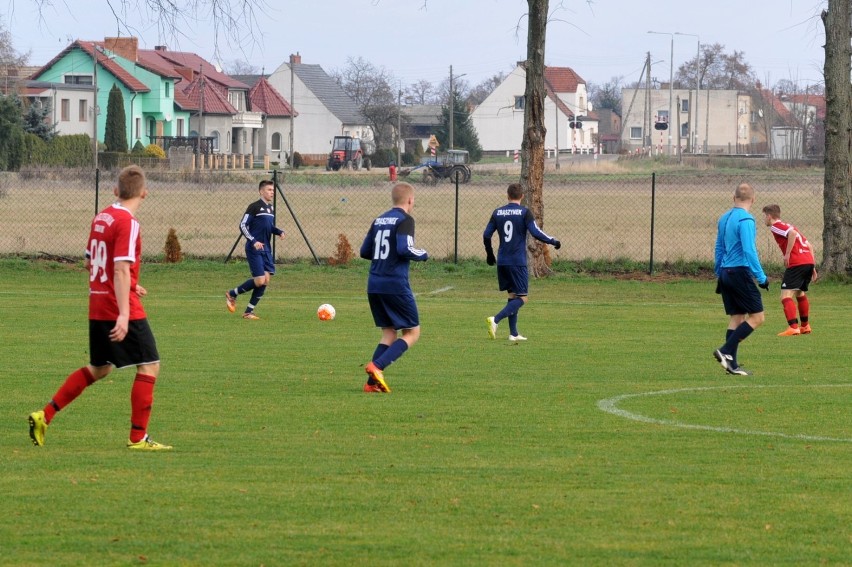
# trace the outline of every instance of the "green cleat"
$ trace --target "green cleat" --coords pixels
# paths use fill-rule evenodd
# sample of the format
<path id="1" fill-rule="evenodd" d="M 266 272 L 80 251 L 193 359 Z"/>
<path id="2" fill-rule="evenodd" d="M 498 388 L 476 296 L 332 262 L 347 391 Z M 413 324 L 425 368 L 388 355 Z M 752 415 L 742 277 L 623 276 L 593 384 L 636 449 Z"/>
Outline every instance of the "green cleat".
<path id="1" fill-rule="evenodd" d="M 147 434 L 143 439 L 135 443 L 128 441 L 127 446 L 128 449 L 138 451 L 150 451 L 173 450 L 172 446 L 161 444 L 150 439 Z"/>
<path id="2" fill-rule="evenodd" d="M 29 426 L 29 434 L 33 444 L 36 446 L 43 446 L 45 441 L 45 435 L 47 427 L 43 409 L 30 414 L 28 418 Z"/>
<path id="3" fill-rule="evenodd" d="M 493 320 L 496 319 L 492 316 L 487 318 L 486 320 L 488 327 L 488 331 L 490 339 L 496 339 L 496 335 L 498 327 L 498 324 Z"/>

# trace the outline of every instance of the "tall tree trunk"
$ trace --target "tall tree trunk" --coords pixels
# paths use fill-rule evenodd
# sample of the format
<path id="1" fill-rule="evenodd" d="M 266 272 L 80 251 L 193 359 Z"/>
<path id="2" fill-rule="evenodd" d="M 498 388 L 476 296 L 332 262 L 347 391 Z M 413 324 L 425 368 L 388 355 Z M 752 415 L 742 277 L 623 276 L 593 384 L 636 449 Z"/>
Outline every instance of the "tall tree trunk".
<path id="1" fill-rule="evenodd" d="M 824 73 L 826 94 L 824 207 L 823 256 L 822 269 L 824 273 L 852 274 L 852 207 L 849 200 L 852 195 L 852 116 L 852 86 L 850 82 L 850 61 L 852 57 L 852 0 L 828 0 L 828 11 L 823 11 L 821 16 L 826 32 Z"/>
<path id="2" fill-rule="evenodd" d="M 544 147 L 546 131 L 544 124 L 544 98 L 545 94 L 544 77 L 545 40 L 548 13 L 548 0 L 528 0 L 528 38 L 526 72 L 524 134 L 522 145 L 522 158 L 521 183 L 524 189 L 526 204 L 532 212 L 539 226 L 543 228 L 543 217 Z M 545 244 L 531 238 L 527 245 L 531 257 L 530 268 L 533 275 L 537 277 L 551 274 L 549 252 Z"/>

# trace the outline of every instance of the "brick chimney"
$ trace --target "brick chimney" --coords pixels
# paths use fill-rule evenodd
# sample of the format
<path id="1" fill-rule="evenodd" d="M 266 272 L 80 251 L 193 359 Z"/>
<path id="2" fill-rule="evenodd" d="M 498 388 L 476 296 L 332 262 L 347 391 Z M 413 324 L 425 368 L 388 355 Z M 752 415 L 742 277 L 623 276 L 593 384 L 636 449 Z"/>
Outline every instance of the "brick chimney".
<path id="1" fill-rule="evenodd" d="M 134 62 L 138 62 L 138 38 L 134 37 L 105 37 L 104 42 L 104 47 L 108 50 L 124 58 Z"/>
<path id="2" fill-rule="evenodd" d="M 291 54 L 290 57 L 290 64 L 293 65 L 300 65 L 301 63 L 301 57 L 298 51 L 296 54 Z"/>
<path id="3" fill-rule="evenodd" d="M 154 47 L 154 50 L 157 51 L 164 52 L 168 50 L 167 46 L 163 45 L 158 45 Z"/>

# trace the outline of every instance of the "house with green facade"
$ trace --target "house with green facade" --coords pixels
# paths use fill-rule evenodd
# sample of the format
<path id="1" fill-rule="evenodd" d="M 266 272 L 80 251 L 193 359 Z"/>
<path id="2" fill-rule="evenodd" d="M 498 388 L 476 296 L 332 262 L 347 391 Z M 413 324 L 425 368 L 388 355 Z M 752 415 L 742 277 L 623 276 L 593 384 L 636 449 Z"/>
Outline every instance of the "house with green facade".
<path id="1" fill-rule="evenodd" d="M 104 42 L 74 41 L 49 62 L 34 73 L 30 78 L 44 85 L 58 85 L 54 90 L 57 100 L 53 101 L 58 134 L 93 134 L 103 142 L 106 120 L 105 114 L 110 90 L 115 84 L 122 93 L 125 110 L 128 147 L 132 148 L 138 141 L 145 145 L 152 143 L 152 136 L 188 136 L 190 112 L 175 104 L 175 85 L 182 77 L 171 69 L 144 64 L 126 57 L 128 43 L 133 47 L 139 41 L 135 38 L 106 38 Z M 73 90 L 63 85 L 74 85 Z M 93 105 L 93 95 L 97 101 Z"/>

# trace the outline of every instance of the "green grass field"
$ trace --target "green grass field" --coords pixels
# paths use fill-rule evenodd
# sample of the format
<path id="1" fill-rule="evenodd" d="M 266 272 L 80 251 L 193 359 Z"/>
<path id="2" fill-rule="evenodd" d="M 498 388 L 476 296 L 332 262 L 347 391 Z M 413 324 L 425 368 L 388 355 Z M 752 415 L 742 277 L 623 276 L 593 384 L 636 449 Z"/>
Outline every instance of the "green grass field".
<path id="1" fill-rule="evenodd" d="M 475 263 L 416 265 L 411 272 L 422 320 L 422 340 L 385 372 L 392 394 L 363 394 L 364 369 L 378 339 L 364 295 L 366 265 L 360 261 L 347 268 L 282 265 L 257 312 L 263 320 L 251 322 L 226 312 L 221 292 L 247 278 L 245 264 L 145 265 L 141 281 L 150 291 L 145 303 L 163 360 L 150 430 L 153 438 L 176 446 L 171 453 L 132 454 L 126 450 L 132 370 L 117 371 L 90 389 L 51 423 L 44 448 L 33 447 L 27 435 L 26 414 L 44 406 L 68 373 L 87 362 L 86 274 L 79 267 L 7 259 L 0 262 L 0 337 L 3 347 L 0 448 L 0 565 L 852 565 L 852 419 L 849 285 L 822 282 L 811 287 L 813 335 L 781 339 L 774 335 L 785 327 L 776 284 L 766 298 L 767 322 L 740 349 L 740 362 L 755 373 L 751 378 L 726 376 L 710 354 L 722 342 L 726 319 L 710 280 L 642 281 L 572 276 L 558 266 L 555 277 L 531 282 L 531 301 L 521 312 L 519 326 L 529 342 L 511 346 L 504 322 L 497 341 L 488 340 L 484 320 L 505 304 L 491 268 Z M 337 320 L 318 322 L 314 309 L 325 301 L 337 307 Z"/>

